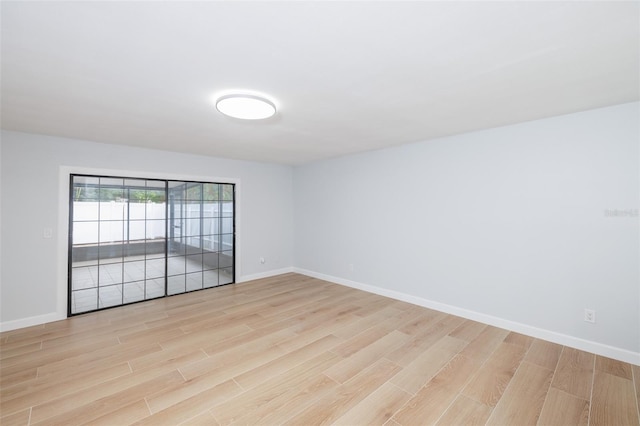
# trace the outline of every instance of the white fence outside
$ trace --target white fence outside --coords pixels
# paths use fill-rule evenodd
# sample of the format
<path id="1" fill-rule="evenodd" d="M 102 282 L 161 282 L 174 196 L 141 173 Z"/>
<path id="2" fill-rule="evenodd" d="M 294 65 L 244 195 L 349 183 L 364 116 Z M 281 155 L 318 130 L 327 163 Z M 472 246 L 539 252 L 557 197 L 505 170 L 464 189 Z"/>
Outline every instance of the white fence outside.
<path id="1" fill-rule="evenodd" d="M 97 202 L 82 202 L 73 202 L 73 245 L 92 244 L 165 238 L 166 234 L 165 220 L 166 208 L 165 203 L 129 203 L 125 201 Z M 176 218 L 174 222 L 174 233 L 176 237 L 185 236 L 194 241 L 201 235 L 222 235 L 222 249 L 231 251 L 233 244 L 233 202 L 207 202 L 190 204 L 175 204 Z M 202 215 L 199 208 L 202 207 Z M 217 237 L 215 243 L 219 242 Z M 200 220 L 201 215 L 204 219 Z"/>

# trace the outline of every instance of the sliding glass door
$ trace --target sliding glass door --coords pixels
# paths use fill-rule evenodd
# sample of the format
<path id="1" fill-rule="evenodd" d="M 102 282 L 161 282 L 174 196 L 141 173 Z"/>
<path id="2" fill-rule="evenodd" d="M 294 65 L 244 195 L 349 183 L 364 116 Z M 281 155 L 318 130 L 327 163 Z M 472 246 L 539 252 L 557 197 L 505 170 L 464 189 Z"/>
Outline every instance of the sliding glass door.
<path id="1" fill-rule="evenodd" d="M 212 287 L 233 282 L 233 221 L 233 185 L 195 182 L 170 181 L 168 189 L 169 198 L 168 279 L 168 295 Z"/>
<path id="2" fill-rule="evenodd" d="M 234 184 L 78 175 L 72 175 L 70 187 L 69 292 L 69 315 L 81 313 L 227 284 L 234 282 Z"/>

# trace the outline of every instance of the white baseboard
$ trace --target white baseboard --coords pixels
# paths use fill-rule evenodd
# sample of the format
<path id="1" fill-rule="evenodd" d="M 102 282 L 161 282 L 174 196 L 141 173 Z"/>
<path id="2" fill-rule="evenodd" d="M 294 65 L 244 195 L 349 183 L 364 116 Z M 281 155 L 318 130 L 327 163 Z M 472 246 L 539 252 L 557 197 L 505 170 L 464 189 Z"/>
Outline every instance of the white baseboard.
<path id="1" fill-rule="evenodd" d="M 530 336 L 577 349 L 633 364 L 640 365 L 640 352 L 635 352 L 563 334 L 548 330 L 461 308 L 451 305 L 441 303 L 399 292 L 324 274 L 300 268 L 293 268 L 294 272 L 353 288 L 391 298 L 468 319 Z"/>
<path id="2" fill-rule="evenodd" d="M 286 267 L 288 268 L 283 268 L 250 275 L 244 275 L 236 279 L 236 283 L 240 283 L 259 279 L 268 278 L 274 276 L 281 275 L 286 273 L 290 273 L 294 272 L 294 267 Z"/>
<path id="3" fill-rule="evenodd" d="M 66 315 L 61 315 L 58 313 L 51 313 L 42 315 L 19 319 L 17 320 L 7 321 L 0 323 L 0 332 L 10 331 L 13 330 L 37 325 L 41 325 L 47 323 L 61 320 L 66 319 Z"/>

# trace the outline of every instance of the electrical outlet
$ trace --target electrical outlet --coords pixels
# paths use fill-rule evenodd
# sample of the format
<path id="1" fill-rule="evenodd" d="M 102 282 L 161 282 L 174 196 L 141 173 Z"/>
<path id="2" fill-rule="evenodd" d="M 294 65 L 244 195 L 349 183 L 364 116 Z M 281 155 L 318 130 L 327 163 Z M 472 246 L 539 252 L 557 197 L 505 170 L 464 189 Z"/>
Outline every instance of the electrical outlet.
<path id="1" fill-rule="evenodd" d="M 259 260 L 260 264 L 265 264 L 266 262 L 265 258 L 264 257 L 260 257 Z"/>
<path id="2" fill-rule="evenodd" d="M 596 312 L 593 310 L 584 308 L 584 321 L 586 322 L 595 323 L 596 321 Z"/>

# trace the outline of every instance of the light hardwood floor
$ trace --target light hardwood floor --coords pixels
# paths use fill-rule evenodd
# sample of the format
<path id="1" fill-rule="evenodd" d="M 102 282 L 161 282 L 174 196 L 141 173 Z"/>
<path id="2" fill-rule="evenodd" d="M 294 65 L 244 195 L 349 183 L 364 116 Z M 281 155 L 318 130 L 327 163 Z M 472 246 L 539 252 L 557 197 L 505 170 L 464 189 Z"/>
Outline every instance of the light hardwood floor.
<path id="1" fill-rule="evenodd" d="M 639 425 L 640 367 L 635 366 L 398 301 L 295 274 L 286 275 L 122 307 L 43 325 L 0 334 L 0 422 L 3 426 L 35 424 L 73 425 L 77 424 L 110 425 L 140 424 L 157 425 L 277 424 L 298 425 L 425 425 L 430 424 L 553 425 Z"/>

